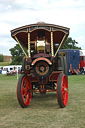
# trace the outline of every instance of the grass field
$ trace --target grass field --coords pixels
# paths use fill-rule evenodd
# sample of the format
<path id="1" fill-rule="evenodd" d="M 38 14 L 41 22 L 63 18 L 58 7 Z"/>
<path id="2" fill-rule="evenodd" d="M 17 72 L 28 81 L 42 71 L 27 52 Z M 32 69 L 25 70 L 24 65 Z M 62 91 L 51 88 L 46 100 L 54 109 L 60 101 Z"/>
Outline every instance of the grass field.
<path id="1" fill-rule="evenodd" d="M 6 66 L 10 65 L 10 62 L 0 62 L 0 66 Z"/>
<path id="2" fill-rule="evenodd" d="M 16 76 L 8 76 L 0 75 L 0 128 L 85 128 L 85 75 L 77 75 L 69 76 L 69 98 L 67 107 L 63 109 L 59 108 L 58 103 L 57 105 L 56 94 L 54 93 L 48 93 L 45 95 L 40 95 L 38 94 L 33 97 L 30 105 L 28 108 L 22 109 L 19 105 L 17 101 L 16 94 L 16 89 L 17 81 Z"/>

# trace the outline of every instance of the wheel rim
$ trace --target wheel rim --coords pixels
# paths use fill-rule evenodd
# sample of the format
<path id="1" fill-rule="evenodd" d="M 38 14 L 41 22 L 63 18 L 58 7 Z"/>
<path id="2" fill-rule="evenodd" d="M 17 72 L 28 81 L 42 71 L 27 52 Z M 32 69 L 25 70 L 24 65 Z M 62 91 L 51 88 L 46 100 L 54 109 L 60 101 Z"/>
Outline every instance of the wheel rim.
<path id="1" fill-rule="evenodd" d="M 21 88 L 21 94 L 22 100 L 24 104 L 24 105 L 28 106 L 30 103 L 32 96 L 32 89 L 30 79 L 26 76 L 22 79 Z"/>
<path id="2" fill-rule="evenodd" d="M 65 75 L 63 75 L 61 85 L 61 89 L 62 101 L 65 107 L 67 105 L 68 99 L 68 84 L 67 79 Z"/>

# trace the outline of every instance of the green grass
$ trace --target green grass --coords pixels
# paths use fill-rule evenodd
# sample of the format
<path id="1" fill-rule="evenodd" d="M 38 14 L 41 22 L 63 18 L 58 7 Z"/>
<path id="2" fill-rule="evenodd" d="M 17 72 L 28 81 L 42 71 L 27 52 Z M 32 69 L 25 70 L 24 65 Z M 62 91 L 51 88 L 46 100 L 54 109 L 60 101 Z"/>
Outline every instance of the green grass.
<path id="1" fill-rule="evenodd" d="M 10 62 L 0 62 L 0 66 L 6 66 L 10 65 Z"/>
<path id="2" fill-rule="evenodd" d="M 54 93 L 48 93 L 45 95 L 41 95 L 37 94 L 33 97 L 31 102 L 28 108 L 22 109 L 19 105 L 16 96 L 16 89 L 17 81 L 16 76 L 10 76 L 0 75 L 0 128 L 85 128 L 85 75 L 77 75 L 69 76 L 68 81 L 69 79 L 69 98 L 67 107 L 63 109 L 59 108 L 58 103 L 57 105 L 56 94 Z"/>

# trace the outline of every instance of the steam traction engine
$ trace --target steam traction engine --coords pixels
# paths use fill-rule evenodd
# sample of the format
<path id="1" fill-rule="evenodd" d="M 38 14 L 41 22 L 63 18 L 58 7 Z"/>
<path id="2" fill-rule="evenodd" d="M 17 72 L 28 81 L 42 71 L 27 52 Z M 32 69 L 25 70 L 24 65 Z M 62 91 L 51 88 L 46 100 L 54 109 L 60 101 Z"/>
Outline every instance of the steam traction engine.
<path id="1" fill-rule="evenodd" d="M 63 43 L 67 37 L 69 33 L 69 28 L 64 27 L 52 24 L 48 24 L 43 22 L 38 22 L 38 23 L 20 27 L 15 29 L 11 31 L 11 35 L 19 44 L 25 55 L 22 62 L 22 73 L 19 79 L 17 86 L 17 98 L 19 103 L 21 107 L 25 108 L 26 107 L 30 104 L 33 92 L 39 92 L 42 94 L 46 94 L 46 92 L 56 92 L 57 100 L 60 107 L 63 108 L 67 105 L 68 99 L 68 87 L 67 72 L 67 68 L 65 54 L 58 54 L 58 52 Z M 27 50 L 27 52 L 23 49 L 26 48 Z"/>

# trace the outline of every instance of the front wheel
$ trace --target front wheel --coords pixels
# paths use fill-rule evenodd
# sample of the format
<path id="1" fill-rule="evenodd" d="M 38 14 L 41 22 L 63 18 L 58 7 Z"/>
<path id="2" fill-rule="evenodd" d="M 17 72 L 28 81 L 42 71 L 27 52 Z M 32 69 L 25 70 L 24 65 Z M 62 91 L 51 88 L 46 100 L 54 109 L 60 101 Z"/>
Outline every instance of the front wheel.
<path id="1" fill-rule="evenodd" d="M 59 74 L 59 77 L 58 78 L 56 91 L 57 99 L 59 106 L 62 108 L 66 107 L 68 100 L 68 83 L 66 75 L 63 73 Z"/>
<path id="2" fill-rule="evenodd" d="M 32 87 L 31 82 L 28 76 L 27 76 L 23 74 L 22 76 L 21 74 L 21 78 L 20 76 L 17 86 L 17 98 L 19 103 L 21 107 L 25 108 L 30 104 L 32 96 Z"/>

